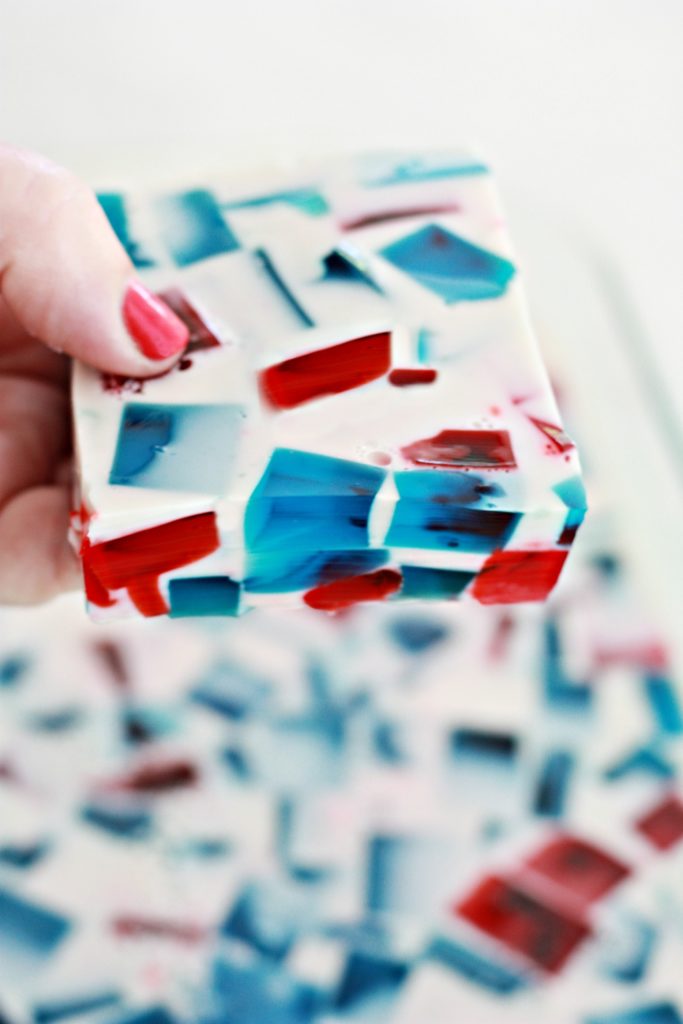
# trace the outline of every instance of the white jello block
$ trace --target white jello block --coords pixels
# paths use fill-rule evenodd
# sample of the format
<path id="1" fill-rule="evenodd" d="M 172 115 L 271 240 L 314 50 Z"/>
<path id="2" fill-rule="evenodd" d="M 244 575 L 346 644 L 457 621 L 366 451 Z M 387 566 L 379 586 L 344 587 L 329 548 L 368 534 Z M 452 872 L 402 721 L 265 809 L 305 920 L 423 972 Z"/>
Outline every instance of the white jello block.
<path id="1" fill-rule="evenodd" d="M 400 159 L 365 158 L 301 171 L 276 182 L 225 184 L 158 196 L 101 196 L 105 210 L 149 286 L 161 293 L 191 329 L 188 353 L 169 374 L 146 382 L 107 378 L 85 366 L 75 368 L 74 399 L 81 490 L 74 525 L 84 564 L 88 603 L 94 615 L 232 615 L 255 605 L 301 603 L 331 611 L 365 600 L 473 598 L 485 604 L 543 600 L 554 586 L 586 507 L 577 453 L 563 428 L 528 318 L 523 290 L 491 176 L 485 167 L 467 156 L 449 155 Z"/>

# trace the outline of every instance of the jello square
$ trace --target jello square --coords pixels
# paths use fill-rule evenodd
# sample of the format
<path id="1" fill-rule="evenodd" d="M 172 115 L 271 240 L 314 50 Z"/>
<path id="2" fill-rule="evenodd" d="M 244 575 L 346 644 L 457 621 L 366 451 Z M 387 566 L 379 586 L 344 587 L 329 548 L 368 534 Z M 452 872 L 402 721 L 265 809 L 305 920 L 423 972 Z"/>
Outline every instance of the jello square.
<path id="1" fill-rule="evenodd" d="M 303 605 L 333 612 L 363 601 L 474 601 L 490 605 L 545 600 L 555 585 L 586 509 L 578 454 L 564 430 L 530 323 L 522 282 L 490 171 L 480 160 L 463 153 L 360 157 L 289 171 L 154 194 L 101 196 L 102 206 L 142 277 L 188 325 L 191 343 L 176 367 L 163 376 L 143 381 L 117 378 L 77 365 L 73 388 L 79 483 L 72 533 L 83 561 L 88 607 L 94 617 L 235 615 L 258 605 Z"/>

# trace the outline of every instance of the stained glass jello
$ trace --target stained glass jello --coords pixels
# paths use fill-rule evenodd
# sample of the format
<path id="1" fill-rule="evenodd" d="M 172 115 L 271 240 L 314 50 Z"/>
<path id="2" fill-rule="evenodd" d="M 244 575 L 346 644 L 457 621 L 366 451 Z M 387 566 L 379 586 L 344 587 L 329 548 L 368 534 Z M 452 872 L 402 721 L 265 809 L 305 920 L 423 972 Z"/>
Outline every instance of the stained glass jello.
<path id="1" fill-rule="evenodd" d="M 473 599 L 486 604 L 545 600 L 557 580 L 586 507 L 577 451 L 564 430 L 536 342 L 495 186 L 486 166 L 465 154 L 450 154 L 363 158 L 171 193 L 99 196 L 105 211 L 146 284 L 162 296 L 191 329 L 188 350 L 171 373 L 146 381 L 108 377 L 80 364 L 74 372 L 75 431 L 81 483 L 73 529 L 83 561 L 88 606 L 94 617 L 234 615 L 253 606 L 298 603 L 333 612 L 360 601 Z"/>

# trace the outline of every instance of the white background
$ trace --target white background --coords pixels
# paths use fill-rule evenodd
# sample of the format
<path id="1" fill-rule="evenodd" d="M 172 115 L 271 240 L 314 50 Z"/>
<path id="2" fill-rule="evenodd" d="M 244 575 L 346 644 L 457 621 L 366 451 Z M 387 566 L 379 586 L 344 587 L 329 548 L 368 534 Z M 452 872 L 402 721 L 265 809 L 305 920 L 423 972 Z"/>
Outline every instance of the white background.
<path id="1" fill-rule="evenodd" d="M 683 406 L 677 393 L 683 381 L 683 9 L 682 0 L 242 0 L 0 0 L 0 138 L 44 151 L 100 185 L 141 178 L 193 177 L 278 157 L 376 147 L 474 143 L 496 169 L 504 194 L 525 197 L 521 207 L 570 224 L 619 267 L 634 309 L 627 313 L 655 372 L 671 419 L 683 426 Z M 617 417 L 630 415 L 612 381 L 604 380 L 604 395 Z M 667 571 L 683 577 L 683 566 L 668 542 L 660 554 Z M 654 488 L 650 501 L 652 526 L 657 521 L 659 496 Z"/>

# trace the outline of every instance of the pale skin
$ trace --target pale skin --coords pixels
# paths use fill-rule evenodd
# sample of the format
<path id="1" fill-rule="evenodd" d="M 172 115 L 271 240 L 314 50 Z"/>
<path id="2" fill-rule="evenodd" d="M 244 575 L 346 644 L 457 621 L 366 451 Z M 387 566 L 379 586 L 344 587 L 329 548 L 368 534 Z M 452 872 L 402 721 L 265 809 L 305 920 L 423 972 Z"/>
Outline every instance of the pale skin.
<path id="1" fill-rule="evenodd" d="M 70 454 L 69 357 L 75 357 L 108 372 L 143 377 L 160 373 L 173 364 L 174 358 L 152 361 L 141 354 L 125 328 L 121 314 L 122 298 L 135 272 L 90 189 L 76 177 L 39 156 L 0 144 L 0 604 L 34 604 L 81 585 L 78 561 L 67 540 L 71 490 Z"/>

